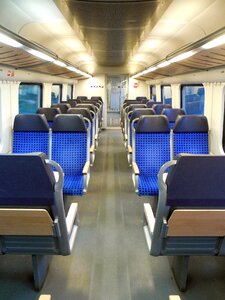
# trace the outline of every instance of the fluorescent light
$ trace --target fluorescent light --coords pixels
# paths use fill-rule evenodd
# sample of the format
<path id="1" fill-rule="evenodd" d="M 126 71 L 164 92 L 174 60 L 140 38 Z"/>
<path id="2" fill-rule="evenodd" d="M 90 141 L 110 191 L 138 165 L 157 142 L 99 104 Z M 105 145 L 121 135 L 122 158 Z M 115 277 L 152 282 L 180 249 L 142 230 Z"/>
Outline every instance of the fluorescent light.
<path id="1" fill-rule="evenodd" d="M 51 57 L 39 51 L 32 49 L 30 49 L 26 51 L 33 55 L 44 60 L 52 62 L 54 61 L 54 58 Z"/>
<path id="2" fill-rule="evenodd" d="M 216 38 L 211 41 L 207 43 L 202 46 L 203 49 L 208 49 L 221 45 L 225 43 L 225 34 L 221 36 L 217 38 Z"/>
<path id="3" fill-rule="evenodd" d="M 74 72 L 76 72 L 76 68 L 72 66 L 67 66 L 66 68 L 71 71 Z"/>
<path id="4" fill-rule="evenodd" d="M 169 60 L 170 63 L 177 62 L 185 59 L 190 57 L 196 53 L 195 51 L 187 51 L 189 52 L 185 52 Z"/>
<path id="5" fill-rule="evenodd" d="M 165 61 L 157 65 L 157 68 L 162 68 L 167 66 L 171 64 L 171 62 L 167 61 Z"/>
<path id="6" fill-rule="evenodd" d="M 62 67 L 66 67 L 66 64 L 58 60 L 56 60 L 52 62 L 57 65 Z"/>
<path id="7" fill-rule="evenodd" d="M 6 44 L 13 47 L 19 48 L 23 46 L 22 44 L 11 38 L 1 33 L 0 34 L 0 42 L 4 44 Z"/>

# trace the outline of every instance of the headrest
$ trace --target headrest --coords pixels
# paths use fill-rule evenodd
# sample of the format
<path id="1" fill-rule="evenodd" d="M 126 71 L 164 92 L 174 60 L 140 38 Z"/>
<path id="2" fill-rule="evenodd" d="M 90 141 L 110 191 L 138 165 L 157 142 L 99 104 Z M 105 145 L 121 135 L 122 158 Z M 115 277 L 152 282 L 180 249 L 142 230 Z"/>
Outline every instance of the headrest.
<path id="1" fill-rule="evenodd" d="M 137 97 L 136 96 L 136 100 L 141 102 L 143 100 L 147 100 L 147 97 L 141 96 Z"/>
<path id="2" fill-rule="evenodd" d="M 146 108 L 148 107 L 144 104 L 133 104 L 131 105 L 130 103 L 129 107 L 128 112 L 132 111 L 137 108 Z"/>
<path id="3" fill-rule="evenodd" d="M 90 100 L 86 100 L 81 103 L 83 104 L 91 104 L 98 107 L 99 109 L 101 106 L 101 104 L 99 102 Z"/>
<path id="4" fill-rule="evenodd" d="M 125 100 L 123 105 L 123 109 L 124 108 L 130 105 L 131 104 L 140 104 L 140 102 L 135 100 Z"/>
<path id="5" fill-rule="evenodd" d="M 60 108 L 62 114 L 65 114 L 70 107 L 71 107 L 70 104 L 66 103 L 65 104 L 61 103 L 57 103 L 59 104 L 54 104 L 50 106 L 54 108 L 57 107 L 55 108 Z"/>
<path id="6" fill-rule="evenodd" d="M 172 108 L 171 105 L 167 104 L 156 104 L 151 107 L 155 110 L 156 114 L 159 114 L 157 115 L 161 114 L 163 109 L 166 108 Z"/>
<path id="7" fill-rule="evenodd" d="M 167 204 L 174 207 L 183 206 L 187 207 L 190 206 L 203 206 L 212 207 L 225 206 L 225 156 L 197 155 L 180 155 L 177 160 L 177 164 L 169 171 L 167 178 Z"/>
<path id="8" fill-rule="evenodd" d="M 92 95 L 91 100 L 95 101 L 99 101 L 103 102 L 102 97 L 98 96 L 93 96 Z"/>
<path id="9" fill-rule="evenodd" d="M 155 115 L 155 111 L 153 109 L 149 108 L 137 108 L 139 109 L 134 109 L 132 113 L 131 114 L 130 121 L 131 123 L 134 119 L 138 118 L 143 115 Z"/>
<path id="10" fill-rule="evenodd" d="M 65 114 L 61 114 L 56 116 L 53 122 L 52 131 L 55 132 L 87 132 L 87 128 L 86 128 L 84 120 L 82 115 Z"/>
<path id="11" fill-rule="evenodd" d="M 88 108 L 88 109 L 93 111 L 96 112 L 98 111 L 98 108 L 92 104 L 88 104 L 87 102 L 87 104 L 83 103 L 79 104 L 77 104 L 77 107 L 82 108 Z"/>
<path id="12" fill-rule="evenodd" d="M 77 103 L 77 101 L 73 100 L 69 100 L 64 103 L 66 103 L 70 105 L 72 107 L 76 107 Z"/>
<path id="13" fill-rule="evenodd" d="M 152 101 L 148 101 L 146 104 L 146 105 L 148 108 L 152 108 L 153 106 L 154 105 L 155 105 L 159 102 Z"/>
<path id="14" fill-rule="evenodd" d="M 168 120 L 166 116 L 152 115 L 148 116 L 141 116 L 137 124 L 136 131 L 136 133 L 150 132 L 165 133 L 170 132 L 170 128 Z"/>
<path id="15" fill-rule="evenodd" d="M 86 100 L 89 98 L 86 96 L 77 96 L 77 100 L 82 100 L 80 101 Z"/>
<path id="16" fill-rule="evenodd" d="M 86 118 L 90 120 L 91 123 L 92 121 L 92 116 L 89 109 L 85 108 L 70 108 L 69 110 L 68 108 L 67 114 L 77 114 L 81 115 Z"/>
<path id="17" fill-rule="evenodd" d="M 53 120 L 55 116 L 56 115 L 61 113 L 60 109 L 59 108 L 55 108 L 51 107 L 52 108 L 46 107 L 48 108 L 39 108 L 36 113 L 39 114 L 44 114 L 48 122 L 49 120 L 50 122 L 53 121 Z"/>
<path id="18" fill-rule="evenodd" d="M 166 115 L 170 123 L 171 122 L 175 122 L 176 119 L 178 115 L 185 115 L 185 111 L 182 109 L 168 108 L 164 108 L 162 111 L 162 115 Z"/>
<path id="19" fill-rule="evenodd" d="M 42 205 L 47 206 L 54 203 L 54 185 L 55 181 L 53 173 L 50 166 L 45 164 L 46 155 L 42 153 L 32 153 L 28 154 L 0 154 L 0 170 L 1 168 L 0 177 L 0 205 L 11 206 L 11 205 L 18 206 L 38 206 Z"/>
<path id="20" fill-rule="evenodd" d="M 19 114 L 15 116 L 13 130 L 19 132 L 19 131 L 26 132 L 48 132 L 49 130 L 49 126 L 47 122 L 47 120 L 44 114 L 43 115 L 37 114 Z"/>
<path id="21" fill-rule="evenodd" d="M 178 116 L 175 123 L 174 127 L 173 132 L 208 132 L 208 122 L 206 117 L 205 116 L 193 115 L 185 115 L 181 116 Z"/>
<path id="22" fill-rule="evenodd" d="M 141 102 L 143 104 L 145 104 L 150 101 L 147 99 L 142 99 Z"/>

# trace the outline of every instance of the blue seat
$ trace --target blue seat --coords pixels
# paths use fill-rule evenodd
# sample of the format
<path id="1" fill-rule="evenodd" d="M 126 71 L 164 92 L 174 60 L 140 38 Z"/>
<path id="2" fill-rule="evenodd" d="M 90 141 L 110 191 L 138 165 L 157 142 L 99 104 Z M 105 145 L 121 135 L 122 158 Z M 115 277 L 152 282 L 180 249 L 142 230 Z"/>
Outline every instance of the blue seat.
<path id="1" fill-rule="evenodd" d="M 136 100 L 141 102 L 140 103 L 143 101 L 141 100 L 148 101 L 147 97 L 143 96 L 140 96 L 136 97 Z"/>
<path id="2" fill-rule="evenodd" d="M 164 116 L 156 116 L 153 115 L 149 116 L 141 116 L 137 124 L 135 132 L 135 137 L 133 140 L 133 155 L 132 159 L 133 173 L 133 179 L 136 193 L 141 196 L 157 196 L 158 192 L 157 175 L 160 168 L 164 163 L 170 159 L 170 131 L 168 119 Z"/>
<path id="3" fill-rule="evenodd" d="M 89 150 L 90 140 L 90 128 L 86 128 L 85 122 L 82 115 L 65 114 L 61 114 L 56 116 L 53 122 L 52 133 L 52 159 L 59 163 L 63 170 L 65 175 L 64 180 L 64 185 L 63 190 L 64 194 L 69 195 L 82 195 L 86 192 L 88 184 L 89 178 L 90 154 Z"/>
<path id="4" fill-rule="evenodd" d="M 155 103 L 152 107 L 155 111 L 157 115 L 160 115 L 161 114 L 163 109 L 168 108 L 172 108 L 171 105 L 167 104 Z"/>
<path id="5" fill-rule="evenodd" d="M 63 173 L 61 167 L 54 162 L 46 159 L 47 157 L 42 153 L 32 153 L 28 154 L 20 154 L 0 155 L 0 192 L 0 254 L 6 254 L 31 255 L 32 259 L 34 280 L 35 288 L 40 290 L 47 274 L 49 263 L 49 257 L 52 255 L 69 255 L 72 251 L 78 227 L 77 208 L 77 202 L 70 205 L 67 216 L 64 209 L 64 204 L 62 196 L 63 178 Z M 56 168 L 59 174 L 59 180 L 56 182 L 53 174 L 52 167 Z"/>
<path id="6" fill-rule="evenodd" d="M 162 111 L 162 115 L 166 115 L 169 121 L 170 127 L 172 129 L 173 129 L 176 119 L 178 115 L 185 115 L 185 111 L 183 109 L 169 108 L 164 108 Z"/>
<path id="7" fill-rule="evenodd" d="M 159 104 L 163 104 L 160 102 L 156 102 L 152 100 L 151 100 L 147 102 L 146 105 L 148 108 L 153 108 L 154 105 Z"/>
<path id="8" fill-rule="evenodd" d="M 174 157 L 180 153 L 203 154 L 209 154 L 208 143 L 208 122 L 206 116 L 188 115 L 184 115 L 182 116 L 178 116 L 175 123 L 173 131 L 173 153 Z"/>
<path id="9" fill-rule="evenodd" d="M 60 114 L 61 112 L 59 108 L 55 108 L 43 107 L 41 108 L 39 108 L 36 113 L 39 114 L 44 114 L 48 122 L 49 127 L 52 128 L 53 118 L 54 120 L 55 115 Z"/>
<path id="10" fill-rule="evenodd" d="M 67 114 L 75 114 L 82 115 L 85 121 L 85 123 L 88 129 L 90 126 L 90 162 L 91 166 L 93 165 L 95 157 L 95 116 L 94 112 L 90 112 L 90 110 L 86 108 L 81 108 L 77 107 L 79 108 L 70 108 L 67 112 Z"/>
<path id="11" fill-rule="evenodd" d="M 14 121 L 13 130 L 13 145 L 12 152 L 15 153 L 43 152 L 48 156 L 49 150 L 49 126 L 46 118 L 44 115 L 34 114 L 20 114 L 15 117 Z"/>
<path id="12" fill-rule="evenodd" d="M 180 155 L 177 160 L 167 162 L 161 169 L 158 176 L 158 180 L 160 189 L 157 209 L 155 218 L 149 203 L 144 204 L 144 229 L 148 243 L 150 254 L 154 256 L 166 255 L 171 256 L 175 256 L 172 269 L 179 288 L 183 291 L 186 287 L 189 257 L 194 255 L 199 256 L 203 255 L 212 256 L 225 256 L 225 156 L 199 155 Z M 168 175 L 165 183 L 164 179 L 164 173 L 167 169 Z"/>

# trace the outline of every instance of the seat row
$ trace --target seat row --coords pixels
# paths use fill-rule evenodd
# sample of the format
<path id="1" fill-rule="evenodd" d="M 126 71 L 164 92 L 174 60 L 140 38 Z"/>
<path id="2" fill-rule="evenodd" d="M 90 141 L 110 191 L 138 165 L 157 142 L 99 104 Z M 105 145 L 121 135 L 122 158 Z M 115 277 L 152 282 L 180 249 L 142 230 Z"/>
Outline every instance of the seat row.
<path id="1" fill-rule="evenodd" d="M 132 148 L 130 147 L 128 154 L 128 158 L 132 166 L 133 176 L 132 174 L 135 190 L 140 196 L 158 196 L 158 190 L 157 175 L 162 165 L 174 157 L 181 153 L 202 154 L 209 154 L 208 143 L 208 124 L 206 116 L 183 115 L 179 115 L 176 120 L 173 131 L 171 131 L 168 119 L 165 115 L 141 115 L 136 124 L 132 129 Z"/>
<path id="2" fill-rule="evenodd" d="M 52 128 L 50 130 L 45 116 L 38 114 L 24 115 L 20 114 L 15 117 L 13 131 L 13 146 L 12 153 L 19 153 L 43 152 L 51 159 L 57 162 L 62 167 L 64 174 L 64 181 L 63 192 L 67 195 L 82 195 L 87 190 L 90 174 L 90 131 L 91 125 L 90 121 L 79 114 L 60 114 L 56 115 L 53 121 Z"/>

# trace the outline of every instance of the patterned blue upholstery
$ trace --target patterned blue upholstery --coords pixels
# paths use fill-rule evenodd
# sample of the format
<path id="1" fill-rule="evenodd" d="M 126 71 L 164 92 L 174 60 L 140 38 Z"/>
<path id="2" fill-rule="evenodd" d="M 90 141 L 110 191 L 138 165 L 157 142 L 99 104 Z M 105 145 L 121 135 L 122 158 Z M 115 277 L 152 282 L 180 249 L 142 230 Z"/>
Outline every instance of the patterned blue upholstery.
<path id="1" fill-rule="evenodd" d="M 48 155 L 48 133 L 46 132 L 14 132 L 13 145 L 13 153 L 21 153 L 38 152 L 42 152 Z"/>
<path id="2" fill-rule="evenodd" d="M 175 122 L 171 121 L 169 122 L 170 128 L 171 129 L 175 128 L 174 127 Z"/>
<path id="3" fill-rule="evenodd" d="M 70 195 L 82 195 L 84 186 L 83 181 L 83 176 L 82 171 L 86 161 L 87 149 L 87 132 L 52 132 L 52 159 L 59 163 L 63 170 L 65 175 L 63 193 Z"/>
<path id="4" fill-rule="evenodd" d="M 150 133 L 136 133 L 135 140 L 135 159 L 137 164 L 139 168 L 140 173 L 138 181 L 138 188 L 140 196 L 153 196 L 158 195 L 158 190 L 157 175 L 162 165 L 166 162 L 170 160 L 170 133 Z"/>
<path id="5" fill-rule="evenodd" d="M 208 144 L 208 133 L 202 132 L 194 132 L 186 133 L 188 132 L 184 132 L 182 133 L 174 133 L 173 137 L 174 151 L 174 158 L 177 154 L 181 153 L 200 154 L 207 154 L 209 153 Z"/>

